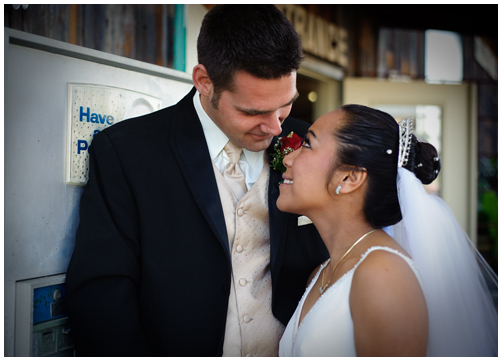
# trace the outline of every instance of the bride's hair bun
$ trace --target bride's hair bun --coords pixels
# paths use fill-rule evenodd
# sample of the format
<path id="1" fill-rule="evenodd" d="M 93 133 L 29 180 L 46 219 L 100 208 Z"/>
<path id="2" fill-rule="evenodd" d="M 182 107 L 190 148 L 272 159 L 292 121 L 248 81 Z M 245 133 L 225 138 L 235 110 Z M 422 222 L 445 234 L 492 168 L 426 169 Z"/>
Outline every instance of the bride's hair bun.
<path id="1" fill-rule="evenodd" d="M 408 163 L 405 168 L 413 172 L 420 181 L 424 184 L 431 184 L 437 177 L 441 168 L 439 156 L 435 147 L 428 143 L 418 141 L 413 134 L 412 142 L 412 146 L 410 151 L 410 155 Z"/>
<path id="2" fill-rule="evenodd" d="M 398 169 L 399 137 L 400 132 L 398 124 L 394 118 L 387 113 L 361 105 L 347 104 L 340 108 L 344 114 L 339 125 L 333 134 L 338 144 L 332 172 L 339 167 L 348 166 L 367 170 L 368 187 L 364 201 L 364 213 L 369 223 L 376 229 L 395 224 L 402 219 L 396 184 Z M 440 162 L 436 148 L 428 143 L 418 142 L 413 134 L 408 161 L 405 168 L 413 172 L 423 184 L 430 184 L 437 176 L 440 170 Z"/>

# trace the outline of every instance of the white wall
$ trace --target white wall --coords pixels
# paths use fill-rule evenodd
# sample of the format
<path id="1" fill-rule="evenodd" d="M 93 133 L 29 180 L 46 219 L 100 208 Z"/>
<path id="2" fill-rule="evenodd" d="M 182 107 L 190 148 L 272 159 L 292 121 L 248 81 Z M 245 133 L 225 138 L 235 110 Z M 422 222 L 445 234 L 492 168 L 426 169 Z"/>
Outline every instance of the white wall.
<path id="1" fill-rule="evenodd" d="M 198 64 L 197 55 L 197 39 L 202 22 L 203 18 L 208 11 L 208 10 L 204 5 L 196 4 L 186 4 L 185 7 L 185 14 L 187 27 L 186 36 L 186 73 L 192 74 L 193 67 Z"/>
<path id="2" fill-rule="evenodd" d="M 174 104 L 192 88 L 191 78 L 184 73 L 161 67 L 13 30 L 5 29 L 5 104 L 4 123 L 5 159 L 4 276 L 4 356 L 14 356 L 15 310 L 16 306 L 15 291 L 17 281 L 65 273 L 73 250 L 75 234 L 78 223 L 78 208 L 82 187 L 65 184 L 68 83 L 79 83 L 101 85 L 140 92 L 162 99 L 162 108 Z"/>

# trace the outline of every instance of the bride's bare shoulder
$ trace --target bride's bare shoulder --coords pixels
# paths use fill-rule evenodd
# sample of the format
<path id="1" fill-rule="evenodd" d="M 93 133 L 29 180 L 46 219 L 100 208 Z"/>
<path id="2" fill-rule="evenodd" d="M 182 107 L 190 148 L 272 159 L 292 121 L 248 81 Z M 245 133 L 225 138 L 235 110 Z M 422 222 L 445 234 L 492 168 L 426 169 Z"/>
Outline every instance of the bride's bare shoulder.
<path id="1" fill-rule="evenodd" d="M 366 345 L 368 350 L 373 350 L 377 346 L 383 354 L 392 354 L 395 349 L 395 340 L 400 338 L 402 345 L 408 345 L 401 350 L 405 356 L 412 349 L 411 355 L 419 355 L 424 354 L 427 337 L 427 309 L 425 299 L 418 278 L 409 263 L 399 255 L 391 251 L 378 249 L 369 253 L 356 270 L 353 277 L 350 294 L 350 306 L 351 314 L 354 324 L 355 335 L 360 345 Z M 361 355 L 366 353 L 361 351 Z"/>
<path id="2" fill-rule="evenodd" d="M 351 302 L 356 307 L 360 299 L 368 298 L 374 300 L 373 304 L 376 308 L 378 304 L 376 301 L 380 301 L 382 306 L 406 299 L 409 303 L 411 294 L 414 301 L 422 302 L 423 296 L 421 288 L 410 256 L 394 239 L 383 232 L 380 232 L 378 237 L 373 238 L 372 242 L 366 246 L 366 255 L 357 268 L 354 273 L 351 289 Z M 369 305 L 362 305 L 365 307 Z"/>
<path id="3" fill-rule="evenodd" d="M 373 238 L 371 242 L 365 246 L 367 254 L 354 273 L 353 286 L 356 290 L 360 287 L 367 290 L 371 289 L 376 285 L 391 287 L 391 284 L 411 283 L 418 285 L 418 281 L 414 272 L 409 262 L 402 257 L 404 256 L 409 259 L 411 259 L 410 255 L 391 237 L 384 232 L 379 232 L 378 236 Z"/>

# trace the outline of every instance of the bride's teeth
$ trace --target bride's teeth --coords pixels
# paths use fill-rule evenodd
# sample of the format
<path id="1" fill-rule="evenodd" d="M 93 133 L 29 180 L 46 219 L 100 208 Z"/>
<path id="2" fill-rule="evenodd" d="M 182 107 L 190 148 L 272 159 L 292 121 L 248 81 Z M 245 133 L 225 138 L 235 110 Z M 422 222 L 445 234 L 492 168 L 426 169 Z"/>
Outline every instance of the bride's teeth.
<path id="1" fill-rule="evenodd" d="M 284 182 L 286 184 L 293 184 L 293 180 L 291 180 L 285 179 Z"/>

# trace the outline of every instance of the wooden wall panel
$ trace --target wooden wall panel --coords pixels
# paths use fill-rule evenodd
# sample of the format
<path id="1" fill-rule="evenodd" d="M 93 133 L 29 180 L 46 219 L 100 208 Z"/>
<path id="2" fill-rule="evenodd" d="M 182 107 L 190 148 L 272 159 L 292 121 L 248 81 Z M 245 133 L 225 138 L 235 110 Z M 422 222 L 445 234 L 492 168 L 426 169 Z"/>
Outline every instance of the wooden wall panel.
<path id="1" fill-rule="evenodd" d="M 111 4 L 105 5 L 79 4 L 59 4 L 55 5 L 29 5 L 25 10 L 21 7 L 16 9 L 11 5 L 4 5 L 4 20 L 5 26 L 11 28 L 97 50 L 142 61 L 172 68 L 173 60 L 174 5 L 170 4 L 148 5 Z"/>

